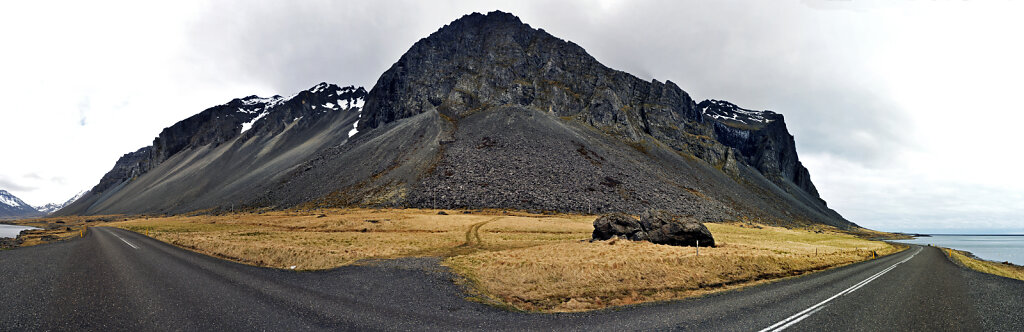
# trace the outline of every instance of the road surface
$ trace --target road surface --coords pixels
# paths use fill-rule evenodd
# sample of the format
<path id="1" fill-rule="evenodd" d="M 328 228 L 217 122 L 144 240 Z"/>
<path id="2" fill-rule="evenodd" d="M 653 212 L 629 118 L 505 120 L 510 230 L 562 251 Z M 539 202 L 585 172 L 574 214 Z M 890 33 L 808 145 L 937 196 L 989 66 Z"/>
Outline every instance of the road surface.
<path id="1" fill-rule="evenodd" d="M 810 275 L 694 299 L 575 314 L 537 314 L 512 312 L 464 300 L 464 292 L 451 282 L 452 276 L 428 259 L 406 259 L 318 272 L 301 272 L 251 267 L 189 252 L 128 231 L 101 227 L 91 228 L 86 238 L 0 252 L 0 330 L 375 330 L 576 330 L 857 331 L 1024 330 L 1024 282 L 979 273 L 955 266 L 936 248 L 916 246 L 894 255 Z"/>

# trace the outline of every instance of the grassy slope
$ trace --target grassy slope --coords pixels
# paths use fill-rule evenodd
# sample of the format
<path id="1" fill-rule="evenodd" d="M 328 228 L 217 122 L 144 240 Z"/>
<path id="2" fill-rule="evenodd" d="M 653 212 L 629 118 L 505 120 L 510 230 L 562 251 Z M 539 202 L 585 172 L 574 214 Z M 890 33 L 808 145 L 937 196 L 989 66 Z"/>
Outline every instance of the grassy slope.
<path id="1" fill-rule="evenodd" d="M 1018 266 L 1006 263 L 1002 263 L 982 260 L 974 258 L 969 254 L 965 252 L 957 250 L 943 248 L 943 251 L 955 262 L 961 265 L 975 270 L 980 272 L 992 274 L 1014 279 L 1024 280 L 1024 266 Z"/>
<path id="2" fill-rule="evenodd" d="M 62 220 L 62 225 L 99 224 L 127 229 L 194 251 L 252 265 L 303 270 L 327 269 L 355 263 L 364 259 L 422 256 L 442 256 L 444 264 L 463 277 L 479 300 L 524 310 L 551 311 L 580 311 L 634 303 L 674 299 L 730 289 L 847 264 L 898 251 L 897 247 L 885 243 L 861 239 L 867 234 L 850 235 L 827 227 L 797 230 L 743 223 L 707 225 L 720 245 L 715 248 L 701 248 L 699 258 L 693 247 L 676 247 L 621 240 L 589 242 L 594 216 L 566 215 L 539 215 L 490 211 L 467 214 L 448 211 L 449 215 L 439 215 L 437 210 L 338 209 L 309 212 L 284 211 L 216 216 L 111 217 L 100 220 L 79 217 L 36 221 L 48 225 Z"/>

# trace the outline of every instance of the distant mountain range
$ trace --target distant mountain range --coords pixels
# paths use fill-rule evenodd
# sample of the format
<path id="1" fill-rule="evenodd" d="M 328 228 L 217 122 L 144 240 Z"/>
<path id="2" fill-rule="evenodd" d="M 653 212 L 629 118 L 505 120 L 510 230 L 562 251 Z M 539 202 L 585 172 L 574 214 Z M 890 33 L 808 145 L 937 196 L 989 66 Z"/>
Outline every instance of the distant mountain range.
<path id="1" fill-rule="evenodd" d="M 62 203 L 49 203 L 44 205 L 38 206 L 33 207 L 44 214 L 49 214 L 59 210 L 64 207 L 72 203 L 83 196 L 88 193 L 88 190 L 83 190 L 72 197 L 66 201 Z"/>
<path id="2" fill-rule="evenodd" d="M 43 215 L 42 213 L 19 198 L 10 193 L 5 190 L 0 190 L 0 219 L 17 219 L 35 217 Z"/>
<path id="3" fill-rule="evenodd" d="M 846 228 L 856 226 L 825 205 L 797 155 L 794 139 L 780 113 L 744 109 L 726 101 L 708 100 L 697 103 L 673 82 L 647 81 L 603 65 L 577 45 L 533 28 L 509 13 L 468 14 L 415 43 L 369 90 L 323 83 L 290 97 L 245 97 L 214 106 L 161 131 L 151 145 L 124 155 L 91 191 L 56 214 L 143 214 L 353 206 L 483 208 L 595 213 L 614 211 L 633 213 L 655 208 L 691 215 L 703 221 L 752 220 L 786 225 L 820 223 Z"/>
<path id="4" fill-rule="evenodd" d="M 39 206 L 32 206 L 5 190 L 0 190 L 0 219 L 18 219 L 39 217 L 47 215 L 60 209 L 72 203 L 79 198 L 85 195 L 89 191 L 82 191 L 63 203 L 51 203 Z"/>

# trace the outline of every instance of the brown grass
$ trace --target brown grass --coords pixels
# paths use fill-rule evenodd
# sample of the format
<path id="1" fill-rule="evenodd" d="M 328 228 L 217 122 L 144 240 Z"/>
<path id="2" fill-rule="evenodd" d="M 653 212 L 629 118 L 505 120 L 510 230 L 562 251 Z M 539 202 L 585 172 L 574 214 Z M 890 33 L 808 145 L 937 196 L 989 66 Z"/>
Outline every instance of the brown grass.
<path id="1" fill-rule="evenodd" d="M 577 311 L 643 302 L 675 299 L 705 293 L 709 290 L 725 289 L 738 285 L 752 284 L 764 280 L 797 275 L 860 261 L 895 252 L 902 249 L 882 242 L 869 241 L 838 232 L 817 232 L 771 227 L 749 228 L 739 224 L 707 224 L 720 245 L 715 248 L 701 248 L 699 257 L 695 248 L 670 246 L 620 240 L 589 242 L 568 242 L 508 250 L 478 253 L 448 258 L 444 263 L 468 279 L 481 293 L 490 295 L 484 301 L 499 301 L 523 310 L 556 311 Z"/>
<path id="2" fill-rule="evenodd" d="M 131 220 L 110 225 L 150 235 L 157 239 L 202 253 L 259 266 L 308 270 L 332 268 L 350 264 L 360 260 L 417 256 L 440 256 L 445 257 L 482 251 L 525 247 L 566 240 L 568 235 L 561 231 L 544 232 L 545 225 L 572 224 L 579 228 L 587 223 L 586 218 L 569 216 L 520 216 L 495 213 L 466 214 L 449 211 L 450 215 L 438 215 L 438 210 L 398 210 L 346 209 L 342 210 L 327 210 L 315 213 L 271 212 L 260 214 L 240 214 L 221 216 L 180 216 Z M 478 240 L 483 229 L 507 227 L 509 225 L 520 225 L 517 230 L 505 232 L 485 242 Z"/>
<path id="3" fill-rule="evenodd" d="M 306 270 L 325 269 L 356 263 L 361 260 L 419 256 L 444 256 L 444 264 L 463 277 L 477 300 L 524 310 L 549 311 L 580 311 L 635 303 L 675 299 L 745 286 L 847 264 L 898 251 L 896 246 L 857 237 L 875 234 L 848 234 L 825 226 L 796 230 L 747 223 L 707 224 L 720 246 L 713 248 L 701 248 L 697 258 L 695 248 L 667 246 L 621 240 L 589 242 L 594 216 L 566 215 L 544 215 L 495 211 L 478 211 L 470 214 L 448 210 L 449 215 L 438 215 L 439 210 L 338 209 L 300 212 L 284 211 L 245 214 L 154 217 L 109 216 L 122 220 L 103 224 L 134 231 L 197 252 L 257 266 Z"/>
<path id="4" fill-rule="evenodd" d="M 943 250 L 954 262 L 977 271 L 1020 280 L 1024 280 L 1024 266 L 1019 266 L 1008 263 L 1002 263 L 983 260 L 972 257 L 972 255 L 966 252 L 957 250 L 943 248 Z"/>
<path id="5" fill-rule="evenodd" d="M 6 221 L 5 223 L 37 227 L 41 229 L 33 230 L 23 233 L 19 238 L 22 242 L 19 247 L 24 247 L 55 242 L 76 238 L 84 235 L 88 231 L 88 227 L 99 225 L 112 221 L 127 220 L 127 217 L 120 215 L 103 215 L 99 216 L 79 216 L 26 219 L 10 221 Z"/>

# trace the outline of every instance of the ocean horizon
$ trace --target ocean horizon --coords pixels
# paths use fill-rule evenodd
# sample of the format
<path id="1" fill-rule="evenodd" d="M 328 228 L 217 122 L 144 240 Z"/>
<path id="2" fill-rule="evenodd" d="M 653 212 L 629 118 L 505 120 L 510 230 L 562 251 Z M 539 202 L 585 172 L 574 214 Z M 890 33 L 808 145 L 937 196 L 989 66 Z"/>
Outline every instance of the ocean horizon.
<path id="1" fill-rule="evenodd" d="M 979 258 L 991 261 L 1002 262 L 1008 262 L 1018 265 L 1024 265 L 1024 234 L 921 234 L 927 235 L 908 240 L 897 240 L 892 242 L 922 245 L 931 245 L 970 252 Z"/>

